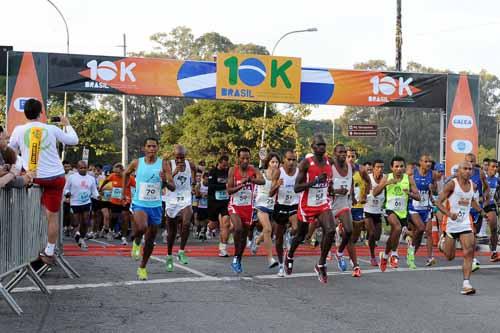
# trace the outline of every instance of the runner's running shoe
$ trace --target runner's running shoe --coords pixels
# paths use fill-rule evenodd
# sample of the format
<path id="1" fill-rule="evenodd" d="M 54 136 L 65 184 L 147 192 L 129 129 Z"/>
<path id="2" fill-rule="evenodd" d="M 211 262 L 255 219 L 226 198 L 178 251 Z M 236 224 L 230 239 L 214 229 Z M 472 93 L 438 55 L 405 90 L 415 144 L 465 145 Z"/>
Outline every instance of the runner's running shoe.
<path id="1" fill-rule="evenodd" d="M 316 264 L 314 269 L 318 276 L 318 280 L 322 283 L 326 284 L 328 279 L 326 265 L 321 265 Z"/>
<path id="2" fill-rule="evenodd" d="M 141 252 L 141 245 L 137 245 L 134 240 L 132 243 L 133 244 L 132 246 L 131 257 L 135 260 L 140 260 Z"/>
<path id="3" fill-rule="evenodd" d="M 384 252 L 380 252 L 379 257 L 379 267 L 381 271 L 381 272 L 385 272 L 387 268 L 387 258 L 384 258 Z"/>
<path id="4" fill-rule="evenodd" d="M 335 254 L 337 260 L 337 264 L 340 271 L 345 272 L 347 269 L 347 262 L 345 260 L 343 255 L 341 256 L 338 255 L 338 253 Z"/>
<path id="5" fill-rule="evenodd" d="M 278 275 L 280 277 L 285 277 L 285 271 L 284 264 L 279 264 L 279 268 L 277 276 Z"/>
<path id="6" fill-rule="evenodd" d="M 231 265 L 232 270 L 237 274 L 243 273 L 241 272 L 243 271 L 242 268 L 241 261 L 239 260 L 235 257 L 232 262 Z"/>
<path id="7" fill-rule="evenodd" d="M 500 259 L 497 254 L 496 252 L 495 252 L 491 254 L 490 258 L 490 262 L 496 262 L 500 261 Z"/>
<path id="8" fill-rule="evenodd" d="M 125 245 L 124 246 L 128 245 L 128 243 L 126 237 L 121 237 L 121 245 Z"/>
<path id="9" fill-rule="evenodd" d="M 407 264 L 409 269 L 416 269 L 415 261 L 415 257 L 414 252 L 415 254 L 415 249 L 412 247 L 408 247 L 407 252 Z"/>
<path id="10" fill-rule="evenodd" d="M 378 267 L 379 265 L 378 261 L 376 261 L 378 260 L 374 257 L 370 259 L 370 262 L 371 266 Z"/>
<path id="11" fill-rule="evenodd" d="M 277 262 L 273 257 L 268 263 L 268 269 L 271 269 L 277 267 L 279 264 L 278 260 Z"/>
<path id="12" fill-rule="evenodd" d="M 464 295 L 472 295 L 476 293 L 476 290 L 471 286 L 467 286 L 469 287 L 463 287 L 461 291 L 461 294 Z"/>
<path id="13" fill-rule="evenodd" d="M 140 266 L 137 270 L 137 272 L 138 280 L 142 280 L 143 281 L 148 279 L 148 274 L 146 268 L 140 268 Z"/>
<path id="14" fill-rule="evenodd" d="M 88 247 L 84 239 L 82 238 L 80 238 L 79 243 L 79 245 L 82 251 L 88 251 Z"/>
<path id="15" fill-rule="evenodd" d="M 354 267 L 354 268 L 352 272 L 352 276 L 355 277 L 361 277 L 361 270 L 359 266 L 358 266 Z"/>
<path id="16" fill-rule="evenodd" d="M 180 252 L 180 250 L 177 255 L 177 260 L 184 265 L 187 265 L 188 263 L 188 259 L 184 251 Z"/>
<path id="17" fill-rule="evenodd" d="M 168 255 L 166 259 L 166 271 L 168 272 L 172 272 L 174 269 L 174 264 L 173 257 L 172 255 Z"/>
<path id="18" fill-rule="evenodd" d="M 425 266 L 428 267 L 435 265 L 437 262 L 435 258 L 433 257 L 429 258 L 428 258 L 426 262 Z"/>
<path id="19" fill-rule="evenodd" d="M 220 249 L 219 252 L 219 257 L 227 257 L 229 256 L 227 250 L 225 249 Z"/>
<path id="20" fill-rule="evenodd" d="M 472 265 L 472 272 L 474 272 L 480 269 L 480 265 L 479 261 L 478 261 L 474 258 Z"/>
<path id="21" fill-rule="evenodd" d="M 293 258 L 289 258 L 288 256 L 288 252 L 286 252 L 284 256 L 285 256 L 285 262 L 284 262 L 286 274 L 289 275 L 291 275 L 293 270 L 293 266 L 294 260 Z"/>
<path id="22" fill-rule="evenodd" d="M 390 260 L 390 264 L 391 268 L 395 269 L 398 268 L 399 268 L 399 260 L 398 256 L 395 255 L 391 255 Z"/>

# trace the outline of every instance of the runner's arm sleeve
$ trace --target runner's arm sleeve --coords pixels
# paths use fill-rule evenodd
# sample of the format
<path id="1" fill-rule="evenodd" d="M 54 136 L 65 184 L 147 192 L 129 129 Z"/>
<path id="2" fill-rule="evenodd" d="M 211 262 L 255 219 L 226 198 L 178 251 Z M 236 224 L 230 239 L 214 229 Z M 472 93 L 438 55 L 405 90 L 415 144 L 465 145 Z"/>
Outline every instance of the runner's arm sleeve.
<path id="1" fill-rule="evenodd" d="M 72 177 L 71 176 L 69 177 L 68 178 L 66 182 L 63 190 L 63 194 L 66 195 L 66 194 L 71 192 L 71 186 L 72 180 L 71 182 Z M 95 183 L 94 181 L 93 183 Z"/>
<path id="2" fill-rule="evenodd" d="M 19 142 L 18 138 L 19 136 L 18 132 L 19 132 L 18 128 L 16 127 L 11 135 L 10 139 L 9 140 L 9 147 L 16 150 L 16 152 L 19 148 Z"/>
<path id="3" fill-rule="evenodd" d="M 91 197 L 95 199 L 97 199 L 99 195 L 99 193 L 97 189 L 97 184 L 96 186 L 95 182 L 91 182 Z"/>
<path id="4" fill-rule="evenodd" d="M 61 129 L 55 126 L 50 127 L 55 131 L 55 135 L 58 141 L 59 141 L 66 145 L 74 145 L 78 144 L 79 140 L 77 135 L 75 131 L 72 126 L 66 126 L 66 132 L 65 132 Z"/>

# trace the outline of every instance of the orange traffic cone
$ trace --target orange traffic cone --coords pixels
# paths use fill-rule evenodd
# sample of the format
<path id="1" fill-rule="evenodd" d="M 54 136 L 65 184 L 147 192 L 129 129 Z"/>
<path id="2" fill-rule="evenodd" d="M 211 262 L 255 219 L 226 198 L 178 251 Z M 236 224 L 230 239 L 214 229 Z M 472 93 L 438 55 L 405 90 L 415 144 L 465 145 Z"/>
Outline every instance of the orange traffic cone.
<path id="1" fill-rule="evenodd" d="M 432 220 L 432 236 L 433 246 L 437 246 L 439 241 L 439 235 L 438 224 L 436 216 L 433 216 Z"/>

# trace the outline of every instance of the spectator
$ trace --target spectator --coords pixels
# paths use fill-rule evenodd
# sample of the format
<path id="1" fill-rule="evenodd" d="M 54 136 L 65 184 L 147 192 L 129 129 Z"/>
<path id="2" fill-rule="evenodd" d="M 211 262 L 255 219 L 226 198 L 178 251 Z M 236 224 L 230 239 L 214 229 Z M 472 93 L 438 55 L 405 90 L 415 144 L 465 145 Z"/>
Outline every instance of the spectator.
<path id="1" fill-rule="evenodd" d="M 6 133 L 0 125 L 0 188 L 7 186 L 8 187 L 22 187 L 31 181 L 30 177 L 28 175 L 22 176 L 18 176 L 18 171 L 20 171 L 16 169 L 16 164 L 17 156 L 16 152 L 7 145 L 7 141 L 8 141 Z"/>
<path id="2" fill-rule="evenodd" d="M 28 121 L 27 123 L 16 127 L 11 136 L 9 146 L 20 151 L 23 167 L 30 174 L 34 177 L 33 182 L 42 188 L 42 204 L 45 208 L 48 221 L 48 242 L 46 247 L 40 254 L 40 259 L 47 264 L 54 264 L 54 251 L 58 235 L 58 231 L 59 227 L 58 222 L 63 191 L 65 183 L 65 172 L 61 161 L 58 154 L 57 145 L 58 141 L 68 145 L 76 145 L 78 142 L 78 136 L 74 130 L 70 125 L 69 120 L 65 117 L 61 117 L 60 123 L 66 130 L 66 132 L 57 126 L 44 124 L 39 120 L 42 113 L 42 106 L 41 102 L 35 99 L 29 99 L 25 104 L 24 109 L 24 113 Z"/>

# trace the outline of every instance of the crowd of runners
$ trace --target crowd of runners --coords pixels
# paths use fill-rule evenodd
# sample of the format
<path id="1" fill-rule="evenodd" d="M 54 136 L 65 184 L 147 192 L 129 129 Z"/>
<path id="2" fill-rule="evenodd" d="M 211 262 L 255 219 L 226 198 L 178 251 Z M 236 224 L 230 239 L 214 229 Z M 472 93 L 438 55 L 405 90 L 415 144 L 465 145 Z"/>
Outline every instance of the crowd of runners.
<path id="1" fill-rule="evenodd" d="M 234 244 L 234 256 L 227 265 L 236 273 L 243 273 L 243 254 L 247 246 L 254 255 L 260 245 L 265 251 L 265 265 L 282 277 L 293 274 L 296 249 L 308 242 L 320 247 L 320 256 L 314 269 L 322 283 L 327 283 L 327 261 L 333 261 L 341 272 L 352 268 L 352 277 L 362 277 L 356 253 L 360 241 L 369 246 L 370 264 L 384 272 L 388 267 L 395 269 L 399 267 L 398 247 L 401 239 L 407 243 L 406 260 L 409 269 L 416 269 L 415 257 L 418 251 L 426 251 L 426 267 L 437 264 L 433 251 L 433 224 L 439 228 L 439 248 L 448 260 L 454 259 L 457 240 L 461 245 L 464 258 L 462 295 L 476 293 L 470 282 L 471 273 L 481 267 L 474 255 L 476 247 L 475 235 L 481 228 L 483 221 L 489 225 L 491 262 L 499 261 L 496 249 L 498 241 L 497 223 L 498 165 L 497 160 L 486 160 L 483 166 L 477 165 L 475 156 L 469 153 L 453 175 L 445 180 L 443 164 L 434 162 L 430 155 L 422 154 L 417 163 L 407 163 L 402 157 L 394 156 L 389 165 L 378 159 L 359 165 L 355 149 L 337 143 L 332 152 L 326 152 L 326 142 L 320 134 L 312 137 L 311 152 L 301 159 L 292 149 L 282 154 L 269 152 L 260 168 L 251 164 L 252 156 L 248 148 L 242 147 L 237 150 L 235 163 L 229 164 L 233 157 L 221 152 L 216 166 L 207 169 L 204 160 L 196 164 L 186 158 L 188 150 L 177 144 L 170 159 L 161 159 L 157 139 L 149 138 L 144 141 L 144 156 L 125 166 L 119 163 L 110 168 L 78 162 L 76 166 L 63 162 L 67 178 L 64 192 L 64 231 L 73 237 L 83 251 L 87 249 L 86 240 L 101 237 L 120 240 L 123 245 L 132 244 L 131 257 L 140 262 L 137 272 L 138 280 L 148 279 L 146 266 L 160 231 L 167 245 L 166 272 L 174 271 L 173 247 L 176 240 L 181 242 L 175 258 L 186 266 L 189 261 L 185 251 L 190 234 L 202 241 L 219 236 L 219 257 L 229 257 L 228 244 Z M 384 252 L 376 253 L 376 245 L 382 246 L 381 235 L 387 233 Z M 424 236 L 426 240 L 425 249 L 420 250 Z"/>

